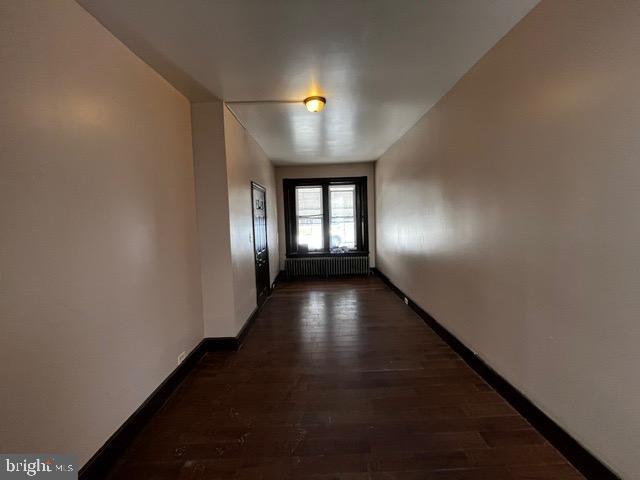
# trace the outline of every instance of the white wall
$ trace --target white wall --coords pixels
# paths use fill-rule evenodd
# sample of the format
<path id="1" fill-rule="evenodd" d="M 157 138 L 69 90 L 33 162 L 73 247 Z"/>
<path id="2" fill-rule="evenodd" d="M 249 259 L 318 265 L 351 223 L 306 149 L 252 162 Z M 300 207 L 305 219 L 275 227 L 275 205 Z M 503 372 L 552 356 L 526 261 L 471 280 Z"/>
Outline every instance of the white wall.
<path id="1" fill-rule="evenodd" d="M 2 109 L 0 116 L 0 261 L 0 419 L 0 451 L 75 452 L 83 464 L 177 365 L 178 353 L 191 350 L 202 337 L 200 282 L 194 197 L 189 102 L 121 44 L 73 1 L 1 1 L 0 6 L 0 102 Z"/>
<path id="2" fill-rule="evenodd" d="M 224 108 L 224 122 L 229 205 L 230 243 L 233 274 L 233 293 L 235 316 L 235 335 L 239 332 L 257 305 L 253 235 L 253 217 L 251 195 L 251 181 L 256 182 L 267 189 L 267 229 L 269 253 L 270 277 L 273 283 L 279 270 L 276 196 L 274 167 L 261 148 L 227 108 Z"/>
<path id="3" fill-rule="evenodd" d="M 267 189 L 267 226 L 271 282 L 275 280 L 279 266 L 275 177 L 273 165 L 255 141 L 221 101 L 192 104 L 194 154 L 200 247 L 202 262 L 202 288 L 204 319 L 204 332 L 206 337 L 229 337 L 237 335 L 257 306 L 253 236 L 253 217 L 251 197 L 251 181 L 256 182 Z"/>
<path id="4" fill-rule="evenodd" d="M 225 143 L 224 106 L 221 101 L 216 102 L 196 103 L 192 104 L 193 155 L 196 189 L 198 229 L 200 244 L 204 332 L 205 337 L 229 337 L 236 336 L 234 292 L 229 216 L 229 195 Z"/>
<path id="5" fill-rule="evenodd" d="M 376 163 L 378 239 L 377 266 L 408 294 L 590 450 L 625 478 L 640 478 L 640 376 L 636 373 L 640 364 L 640 221 L 636 212 L 640 204 L 640 61 L 640 2 L 567 1 L 544 0 L 497 45 L 449 93 Z"/>
<path id="6" fill-rule="evenodd" d="M 375 267 L 376 238 L 375 209 L 375 162 L 362 162 L 360 163 L 326 164 L 303 166 L 279 166 L 275 168 L 278 206 L 278 229 L 280 241 L 280 268 L 284 270 L 284 264 L 286 257 L 286 238 L 284 220 L 283 179 L 290 178 L 317 178 L 340 177 L 367 177 L 368 226 L 370 259 L 370 266 Z"/>

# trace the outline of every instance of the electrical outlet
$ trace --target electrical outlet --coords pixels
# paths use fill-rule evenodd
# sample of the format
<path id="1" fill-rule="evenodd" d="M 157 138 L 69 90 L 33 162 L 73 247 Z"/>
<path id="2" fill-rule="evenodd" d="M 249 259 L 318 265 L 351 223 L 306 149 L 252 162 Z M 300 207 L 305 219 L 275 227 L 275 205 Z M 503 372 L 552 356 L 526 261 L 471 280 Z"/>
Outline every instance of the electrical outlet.
<path id="1" fill-rule="evenodd" d="M 182 351 L 178 356 L 178 365 L 179 365 L 183 362 L 186 357 L 186 352 Z"/>
<path id="2" fill-rule="evenodd" d="M 409 303 L 409 301 L 407 297 L 404 297 L 404 303 L 408 305 Z"/>

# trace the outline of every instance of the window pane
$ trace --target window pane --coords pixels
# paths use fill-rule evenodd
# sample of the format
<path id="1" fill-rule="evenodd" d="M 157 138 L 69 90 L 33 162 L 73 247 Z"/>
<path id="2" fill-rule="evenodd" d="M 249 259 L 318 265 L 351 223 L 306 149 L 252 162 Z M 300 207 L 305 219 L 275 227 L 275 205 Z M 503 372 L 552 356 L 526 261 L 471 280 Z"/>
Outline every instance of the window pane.
<path id="1" fill-rule="evenodd" d="M 355 194 L 355 185 L 329 185 L 330 213 L 330 247 L 332 251 L 337 250 L 350 250 L 356 248 Z"/>
<path id="2" fill-rule="evenodd" d="M 298 250 L 305 250 L 314 251 L 323 249 L 323 216 L 322 193 L 322 187 L 318 186 L 308 187 L 296 187 L 296 205 L 297 227 L 297 238 Z"/>

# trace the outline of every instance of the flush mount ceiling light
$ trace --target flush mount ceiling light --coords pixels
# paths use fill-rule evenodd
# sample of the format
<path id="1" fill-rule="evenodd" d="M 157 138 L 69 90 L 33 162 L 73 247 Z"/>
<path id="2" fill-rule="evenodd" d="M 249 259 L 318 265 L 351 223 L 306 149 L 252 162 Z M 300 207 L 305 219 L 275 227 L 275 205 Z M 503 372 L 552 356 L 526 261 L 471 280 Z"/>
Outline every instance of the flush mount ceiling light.
<path id="1" fill-rule="evenodd" d="M 304 103 L 306 107 L 309 112 L 319 112 L 323 110 L 325 106 L 326 102 L 326 98 L 319 96 L 311 96 L 304 99 Z"/>
<path id="2" fill-rule="evenodd" d="M 326 102 L 326 98 L 321 96 L 310 96 L 301 101 L 299 100 L 229 100 L 224 103 L 228 105 L 247 104 L 296 104 L 303 103 L 309 112 L 319 112 L 324 109 Z"/>

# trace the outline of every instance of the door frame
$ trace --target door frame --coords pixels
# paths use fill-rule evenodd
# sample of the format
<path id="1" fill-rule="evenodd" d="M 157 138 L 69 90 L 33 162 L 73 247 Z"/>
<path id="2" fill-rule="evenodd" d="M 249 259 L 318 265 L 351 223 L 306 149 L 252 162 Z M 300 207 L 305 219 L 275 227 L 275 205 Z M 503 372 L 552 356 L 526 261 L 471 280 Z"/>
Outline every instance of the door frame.
<path id="1" fill-rule="evenodd" d="M 260 292 L 258 292 L 257 284 L 258 280 L 257 255 L 256 249 L 255 226 L 254 204 L 255 200 L 254 195 L 254 188 L 264 191 L 265 203 L 264 209 L 265 219 L 265 230 L 266 234 L 265 243 L 268 279 L 267 288 L 267 298 L 271 293 L 270 262 L 269 256 L 268 235 L 268 224 L 267 201 L 267 190 L 264 186 L 254 181 L 250 181 L 251 195 L 251 208 L 252 228 L 254 263 L 254 270 L 256 286 L 256 301 L 258 306 L 260 306 L 259 299 L 260 301 Z"/>

